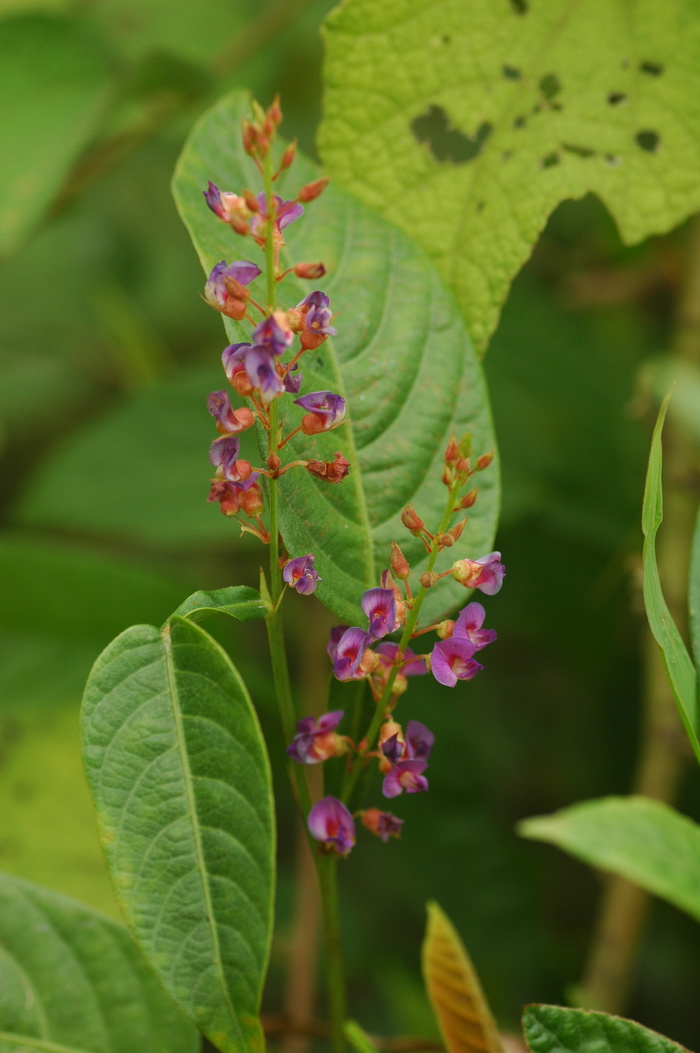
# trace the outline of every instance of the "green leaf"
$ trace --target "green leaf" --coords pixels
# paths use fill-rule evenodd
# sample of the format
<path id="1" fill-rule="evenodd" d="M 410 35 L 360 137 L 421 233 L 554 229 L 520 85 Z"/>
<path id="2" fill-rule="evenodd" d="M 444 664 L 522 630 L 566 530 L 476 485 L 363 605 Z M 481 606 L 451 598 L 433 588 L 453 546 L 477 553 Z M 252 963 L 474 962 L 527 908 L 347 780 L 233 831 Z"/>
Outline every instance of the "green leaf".
<path id="1" fill-rule="evenodd" d="M 643 552 L 643 592 L 646 611 L 652 633 L 661 650 L 664 664 L 684 726 L 698 761 L 700 761 L 700 714 L 698 710 L 696 672 L 681 636 L 671 616 L 662 591 L 655 551 L 656 534 L 663 518 L 662 465 L 661 436 L 670 395 L 662 403 L 653 434 L 642 511 L 642 527 L 645 537 Z"/>
<path id="2" fill-rule="evenodd" d="M 154 1053 L 197 1053 L 201 1037 L 181 1015 L 146 965 L 126 929 L 67 897 L 6 875 L 0 875 L 0 1052 L 5 1053 L 32 1051 L 79 1053 L 129 1053 L 142 1048 Z"/>
<path id="3" fill-rule="evenodd" d="M 84 752 L 87 774 L 97 810 L 99 828 L 118 899 L 138 943 L 174 1000 L 223 1053 L 251 1053 L 264 1047 L 258 1013 L 271 936 L 275 839 L 269 765 L 257 720 L 244 685 L 226 655 L 201 628 L 176 616 L 161 632 L 151 626 L 134 626 L 116 639 L 97 660 L 86 687 L 83 718 Z"/>
<path id="4" fill-rule="evenodd" d="M 533 1005 L 526 1008 L 523 1015 L 523 1030 L 531 1053 L 628 1053 L 632 1050 L 636 1053 L 687 1053 L 683 1047 L 656 1033 L 632 1021 L 598 1012 L 544 1005 Z"/>
<path id="5" fill-rule="evenodd" d="M 485 349 L 512 280 L 529 255 L 550 214 L 562 200 L 596 192 L 613 215 L 624 241 L 630 244 L 675 226 L 700 208 L 700 16 L 695 0 L 631 0 L 550 1 L 540 5 L 521 0 L 488 5 L 476 0 L 446 5 L 439 0 L 344 1 L 327 18 L 324 111 L 318 146 L 329 173 L 339 184 L 382 212 L 423 246 L 456 294 L 476 346 Z"/>
<path id="6" fill-rule="evenodd" d="M 700 661 L 700 511 L 695 526 L 692 548 L 688 595 L 691 642 L 696 669 Z"/>
<path id="7" fill-rule="evenodd" d="M 235 586 L 212 591 L 199 590 L 185 600 L 174 613 L 179 616 L 197 622 L 216 613 L 222 613 L 240 621 L 250 621 L 265 617 L 269 609 L 262 600 L 258 591 L 246 586 Z"/>
<path id="8" fill-rule="evenodd" d="M 350 1043 L 358 1053 L 377 1053 L 376 1047 L 372 1043 L 366 1032 L 355 1021 L 347 1020 L 344 1026 L 345 1035 Z"/>
<path id="9" fill-rule="evenodd" d="M 441 482 L 443 452 L 451 433 L 473 432 L 475 454 L 485 453 L 495 445 L 483 377 L 455 306 L 426 257 L 395 229 L 352 198 L 331 187 L 308 208 L 306 217 L 284 231 L 289 246 L 286 261 L 323 260 L 329 272 L 322 285 L 337 313 L 338 336 L 303 358 L 304 391 L 331 389 L 347 398 L 349 422 L 330 434 L 292 439 L 289 459 L 331 458 L 338 449 L 351 461 L 351 474 L 341 486 L 324 483 L 297 469 L 282 477 L 282 534 L 291 556 L 314 552 L 321 579 L 318 595 L 341 619 L 354 623 L 360 618 L 359 599 L 364 590 L 377 584 L 379 572 L 388 564 L 391 539 L 398 539 L 411 565 L 419 567 L 426 553 L 401 525 L 399 512 L 408 501 L 414 501 L 420 514 L 437 526 L 447 494 Z M 235 236 L 208 211 L 201 196 L 209 178 L 224 189 L 256 188 L 259 181 L 255 167 L 240 145 L 240 121 L 250 110 L 247 97 L 229 96 L 200 120 L 181 155 L 174 181 L 175 198 L 207 274 L 217 260 L 238 258 L 244 250 Z M 491 468 L 480 477 L 481 493 L 455 558 L 468 553 L 477 557 L 488 551 L 494 535 L 498 504 L 497 469 Z M 465 592 L 449 578 L 430 591 L 424 608 L 428 618 L 436 618 L 455 607 Z M 300 157 L 279 192 L 293 197 L 295 187 L 318 176 L 318 169 Z M 291 275 L 280 285 L 280 303 L 294 306 L 310 289 Z M 232 342 L 249 338 L 244 329 L 231 324 L 226 327 Z M 302 412 L 291 406 L 287 428 L 297 425 Z"/>
<path id="10" fill-rule="evenodd" d="M 661 897 L 700 920 L 700 886 L 696 877 L 700 871 L 700 827 L 662 802 L 643 797 L 612 797 L 578 804 L 549 815 L 526 819 L 518 825 L 518 832 L 525 837 L 550 842 L 590 864 L 623 876 Z"/>
<path id="11" fill-rule="evenodd" d="M 112 65 L 111 58 L 103 41 L 77 21 L 48 15 L 22 15 L 0 22 L 0 97 L 4 100 L 0 112 L 0 140 L 3 145 L 3 163 L 0 169 L 0 258 L 13 251 L 49 206 L 77 155 L 97 129 L 99 116 L 105 105 Z"/>

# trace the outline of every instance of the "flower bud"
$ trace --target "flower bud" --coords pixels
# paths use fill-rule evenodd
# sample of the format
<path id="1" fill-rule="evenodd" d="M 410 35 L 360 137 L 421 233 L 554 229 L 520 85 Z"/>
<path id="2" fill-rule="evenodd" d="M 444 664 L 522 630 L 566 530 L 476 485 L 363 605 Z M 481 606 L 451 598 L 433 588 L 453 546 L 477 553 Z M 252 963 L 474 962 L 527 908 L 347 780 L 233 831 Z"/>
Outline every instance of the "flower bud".
<path id="1" fill-rule="evenodd" d="M 277 471 L 281 465 L 281 460 L 278 454 L 274 451 L 267 457 L 267 464 L 268 468 L 272 471 Z"/>
<path id="2" fill-rule="evenodd" d="M 477 499 L 479 491 L 478 489 L 472 489 L 464 496 L 454 510 L 465 509 L 471 507 L 474 505 Z"/>
<path id="3" fill-rule="evenodd" d="M 229 221 L 229 225 L 234 232 L 242 236 L 247 236 L 250 232 L 250 226 L 247 220 L 237 213 L 231 215 Z"/>
<path id="4" fill-rule="evenodd" d="M 422 586 L 427 589 L 431 587 L 437 579 L 437 575 L 433 572 L 424 572 L 420 577 L 419 581 Z"/>
<path id="5" fill-rule="evenodd" d="M 410 566 L 397 543 L 392 540 L 391 547 L 391 568 L 398 578 L 405 581 L 410 575 Z"/>
<path id="6" fill-rule="evenodd" d="M 242 122 L 242 144 L 245 152 L 250 155 L 254 155 L 256 144 L 256 132 L 252 123 L 245 118 Z"/>
<path id="7" fill-rule="evenodd" d="M 444 639 L 450 638 L 453 634 L 455 624 L 454 620 L 447 619 L 438 624 L 436 631 L 439 638 Z"/>
<path id="8" fill-rule="evenodd" d="M 249 210 L 253 213 L 258 213 L 260 209 L 260 205 L 256 195 L 250 189 L 243 189 L 242 195 Z"/>
<path id="9" fill-rule="evenodd" d="M 283 117 L 280 105 L 279 94 L 276 94 L 272 103 L 266 113 L 266 119 L 271 122 L 273 127 L 277 127 L 282 123 Z"/>
<path id="10" fill-rule="evenodd" d="M 404 526 L 415 536 L 419 536 L 424 531 L 425 527 L 424 521 L 417 514 L 413 505 L 408 503 L 401 513 L 401 520 Z"/>
<path id="11" fill-rule="evenodd" d="M 252 470 L 251 464 L 247 460 L 239 459 L 235 461 L 234 468 L 235 473 L 241 481 L 245 481 L 250 477 Z"/>
<path id="12" fill-rule="evenodd" d="M 490 452 L 479 457 L 476 463 L 476 470 L 481 471 L 485 469 L 492 463 L 494 455 L 494 450 L 490 451 Z"/>
<path id="13" fill-rule="evenodd" d="M 459 448 L 454 434 L 450 439 L 446 449 L 444 458 L 446 466 L 454 466 L 459 458 Z"/>
<path id="14" fill-rule="evenodd" d="M 297 141 L 295 138 L 286 148 L 282 156 L 280 164 L 280 171 L 284 171 L 290 168 L 295 159 L 297 148 Z"/>
<path id="15" fill-rule="evenodd" d="M 329 183 L 329 178 L 322 177 L 302 187 L 299 192 L 297 200 L 303 203 L 310 202 L 319 196 Z"/>
<path id="16" fill-rule="evenodd" d="M 440 535 L 438 540 L 439 542 L 440 550 L 447 548 L 452 547 L 454 543 L 454 539 L 448 531 L 447 533 Z"/>
<path id="17" fill-rule="evenodd" d="M 326 268 L 322 262 L 314 263 L 302 263 L 295 264 L 293 269 L 295 276 L 304 279 L 314 280 L 323 277 L 326 273 Z"/>
<path id="18" fill-rule="evenodd" d="M 309 473 L 330 483 L 336 483 L 341 481 L 349 474 L 350 463 L 342 455 L 339 451 L 336 451 L 333 462 L 326 462 L 312 459 L 307 462 L 306 468 Z"/>
<path id="19" fill-rule="evenodd" d="M 458 541 L 462 534 L 468 519 L 467 517 L 465 519 L 454 525 L 446 534 L 452 538 L 452 543 Z"/>

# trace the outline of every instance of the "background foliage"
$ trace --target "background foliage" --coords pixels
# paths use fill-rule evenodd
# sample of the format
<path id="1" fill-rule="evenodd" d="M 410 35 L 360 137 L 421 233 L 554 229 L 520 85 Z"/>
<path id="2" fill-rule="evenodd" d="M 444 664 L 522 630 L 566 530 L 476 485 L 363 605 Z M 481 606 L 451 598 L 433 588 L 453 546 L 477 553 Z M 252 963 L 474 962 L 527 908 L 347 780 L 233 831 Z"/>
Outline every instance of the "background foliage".
<path id="1" fill-rule="evenodd" d="M 49 885 L 117 914 L 100 858 L 78 756 L 77 705 L 92 659 L 109 640 L 135 621 L 159 625 L 193 589 L 257 583 L 258 555 L 205 500 L 211 424 L 203 404 L 207 392 L 220 386 L 221 324 L 200 301 L 201 271 L 168 193 L 169 175 L 196 114 L 225 91 L 242 85 L 266 102 L 280 89 L 286 128 L 313 155 L 321 89 L 319 25 L 331 2 L 261 4 L 213 0 L 198 4 L 114 1 L 90 4 L 14 1 L 0 4 L 1 123 L 8 161 L 0 229 L 6 259 L 0 273 L 0 440 L 2 444 L 0 589 L 0 868 Z M 588 196 L 558 208 L 512 289 L 485 361 L 502 461 L 504 499 L 500 537 L 509 576 L 498 601 L 499 642 L 486 673 L 459 695 L 436 685 L 422 687 L 412 712 L 437 733 L 430 795 L 413 800 L 401 843 L 363 845 L 345 867 L 346 926 L 356 1014 L 366 1028 L 403 1033 L 434 1028 L 418 984 L 424 901 L 436 898 L 464 937 L 498 1020 L 515 1028 L 523 1002 L 562 1002 L 581 972 L 599 885 L 594 873 L 554 851 L 515 838 L 516 821 L 588 798 L 628 792 L 640 716 L 640 510 L 656 380 L 651 367 L 676 339 L 677 305 L 692 233 L 689 228 L 625 249 L 603 205 Z M 700 964 L 696 924 L 673 908 L 655 902 L 629 1015 L 692 1048 L 700 1045 L 693 982 Z M 225 641 L 257 705 L 268 741 L 280 749 L 257 625 L 231 626 L 224 619 L 212 631 Z M 294 826 L 281 806 L 279 922 L 268 997 L 275 1006 L 289 928 Z M 293 642 L 300 677 L 323 651 L 327 621 L 319 609 L 314 629 Z M 81 46 L 94 56 L 84 84 L 60 95 Z M 680 808 L 698 819 L 698 780 L 694 770 L 686 780 Z M 431 201 L 405 201 L 405 214 L 424 224 Z M 27 97 L 27 84 L 52 99 L 49 111 Z M 281 792 L 285 777 L 277 762 L 273 775 Z"/>

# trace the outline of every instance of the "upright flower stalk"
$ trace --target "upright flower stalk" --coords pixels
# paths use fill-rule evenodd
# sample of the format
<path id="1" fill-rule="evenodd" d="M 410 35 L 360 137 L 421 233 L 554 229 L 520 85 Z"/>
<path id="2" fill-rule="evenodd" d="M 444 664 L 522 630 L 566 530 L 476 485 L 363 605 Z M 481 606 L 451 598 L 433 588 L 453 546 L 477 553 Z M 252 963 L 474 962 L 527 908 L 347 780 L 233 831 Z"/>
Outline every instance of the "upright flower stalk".
<path id="1" fill-rule="evenodd" d="M 329 486 L 343 482 L 351 466 L 339 450 L 331 461 L 289 459 L 289 442 L 300 432 L 309 439 L 344 425 L 346 408 L 343 398 L 332 391 L 302 391 L 304 355 L 309 351 L 322 354 L 322 344 L 336 333 L 328 296 L 318 288 L 287 309 L 278 304 L 277 285 L 291 270 L 299 279 L 316 280 L 326 273 L 322 262 L 300 262 L 283 271 L 280 260 L 285 228 L 303 216 L 304 206 L 324 191 L 324 178 L 305 185 L 291 201 L 275 194 L 275 182 L 293 165 L 295 146 L 286 147 L 276 167 L 272 151 L 282 116 L 277 99 L 266 111 L 254 103 L 252 117 L 243 124 L 243 145 L 258 170 L 264 190 L 222 191 L 212 182 L 203 193 L 208 208 L 238 236 L 250 239 L 264 255 L 263 270 L 251 261 L 217 262 L 205 285 L 205 299 L 215 310 L 252 327 L 250 341 L 231 345 L 221 354 L 226 380 L 244 404 L 234 408 L 226 389 L 211 393 L 207 405 L 219 432 L 208 453 L 215 472 L 208 499 L 269 548 L 269 584 L 262 575 L 261 590 L 268 601 L 267 628 L 273 676 L 295 797 L 303 815 L 318 874 L 327 947 L 326 971 L 334 1053 L 343 1053 L 346 1000 L 338 893 L 338 863 L 355 848 L 358 819 L 362 827 L 385 843 L 401 835 L 404 820 L 378 806 L 351 811 L 354 792 L 361 775 L 376 765 L 383 797 L 392 800 L 428 791 L 427 765 L 435 742 L 432 732 L 419 721 L 409 720 L 404 729 L 393 713 L 413 678 L 430 673 L 448 688 L 475 677 L 483 668 L 475 656 L 496 639 L 495 631 L 483 627 L 487 612 L 474 600 L 454 620 L 418 627 L 426 592 L 447 575 L 465 587 L 491 597 L 500 590 L 505 572 L 498 553 L 460 558 L 438 573 L 438 556 L 459 543 L 468 519 L 453 523 L 454 516 L 474 505 L 479 490 L 467 489 L 474 474 L 489 468 L 491 453 L 471 460 L 471 436 L 448 441 L 441 477 L 447 491 L 443 514 L 433 534 L 411 504 L 402 511 L 401 523 L 426 549 L 425 567 L 411 587 L 412 571 L 397 542 L 392 543 L 390 565 L 358 601 L 367 626 L 337 626 L 326 647 L 338 681 L 367 681 L 376 707 L 366 729 L 356 742 L 344 732 L 344 709 L 299 718 L 291 689 L 282 622 L 282 601 L 288 588 L 307 596 L 315 591 L 325 572 L 312 553 L 288 554 L 280 537 L 280 477 L 289 471 L 305 470 Z M 326 795 L 313 802 L 307 779 L 308 766 L 325 764 L 341 757 L 345 766 L 339 797 Z M 258 467 L 240 457 L 240 434 L 256 424 L 266 432 L 266 458 Z M 429 652 L 419 653 L 409 646 L 432 630 L 439 637 Z M 353 734 L 361 727 L 358 692 L 349 692 L 354 701 Z"/>

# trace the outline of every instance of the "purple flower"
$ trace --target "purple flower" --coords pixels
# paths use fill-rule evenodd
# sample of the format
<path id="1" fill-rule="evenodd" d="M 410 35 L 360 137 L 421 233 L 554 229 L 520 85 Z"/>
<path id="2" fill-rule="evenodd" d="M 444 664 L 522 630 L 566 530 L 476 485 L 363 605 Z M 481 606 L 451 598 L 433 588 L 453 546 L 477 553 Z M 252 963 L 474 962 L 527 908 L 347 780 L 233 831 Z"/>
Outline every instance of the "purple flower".
<path id="1" fill-rule="evenodd" d="M 254 419 L 252 412 L 248 407 L 242 407 L 236 411 L 232 408 L 228 394 L 224 391 L 213 392 L 208 396 L 207 405 L 208 411 L 216 420 L 218 429 L 225 434 L 241 432 L 252 426 Z"/>
<path id="2" fill-rule="evenodd" d="M 219 309 L 226 308 L 229 295 L 226 285 L 226 279 L 229 278 L 243 286 L 246 286 L 261 274 L 261 270 L 254 263 L 246 261 L 237 261 L 229 265 L 224 261 L 220 261 L 213 268 L 205 285 L 205 300 Z"/>
<path id="3" fill-rule="evenodd" d="M 276 369 L 274 357 L 264 346 L 254 346 L 246 353 L 245 362 L 246 370 L 249 381 L 255 389 L 259 390 L 262 401 L 267 404 L 284 391 L 284 385 Z"/>
<path id="4" fill-rule="evenodd" d="M 406 730 L 406 755 L 408 759 L 415 760 L 413 759 L 427 760 L 434 744 L 435 739 L 434 735 L 425 725 L 418 721 L 412 720 L 408 722 Z"/>
<path id="5" fill-rule="evenodd" d="M 243 218 L 251 214 L 244 198 L 231 192 L 221 191 L 217 185 L 208 180 L 208 189 L 202 193 L 208 206 L 221 220 L 228 223 L 236 213 Z"/>
<path id="6" fill-rule="evenodd" d="M 482 605 L 477 602 L 472 602 L 461 611 L 454 626 L 453 637 L 467 637 L 478 651 L 497 639 L 496 631 L 481 629 L 486 615 Z"/>
<path id="7" fill-rule="evenodd" d="M 404 663 L 400 669 L 401 674 L 405 676 L 410 676 L 427 674 L 428 671 L 424 659 L 416 656 L 410 648 L 406 647 L 404 651 Z M 382 665 L 391 668 L 395 663 L 396 655 L 399 649 L 399 645 L 391 642 L 383 642 L 376 647 L 375 652 L 378 656 Z"/>
<path id="8" fill-rule="evenodd" d="M 272 195 L 275 203 L 275 227 L 279 232 L 302 216 L 305 210 L 301 204 L 291 201 L 283 201 L 278 195 Z M 251 223 L 251 232 L 259 237 L 263 234 L 262 227 L 269 218 L 267 211 L 267 199 L 265 193 L 260 193 L 257 198 L 260 206 L 260 212 L 252 216 Z"/>
<path id="9" fill-rule="evenodd" d="M 364 592 L 361 602 L 362 609 L 369 619 L 369 632 L 375 639 L 379 639 L 392 632 L 397 626 L 395 597 L 393 589 L 374 588 Z"/>
<path id="10" fill-rule="evenodd" d="M 338 755 L 339 747 L 344 745 L 341 737 L 336 734 L 334 730 L 344 715 L 344 711 L 338 710 L 324 714 L 316 721 L 311 717 L 304 718 L 297 723 L 295 736 L 285 752 L 300 764 L 314 764 L 322 762 L 330 757 Z"/>
<path id="11" fill-rule="evenodd" d="M 290 585 L 299 593 L 304 595 L 314 593 L 317 581 L 322 580 L 314 568 L 314 554 L 308 555 L 291 559 L 285 564 L 283 571 L 283 580 Z"/>
<path id="12" fill-rule="evenodd" d="M 385 797 L 392 798 L 398 796 L 404 791 L 409 794 L 428 791 L 428 779 L 422 774 L 428 766 L 425 760 L 414 760 L 406 759 L 396 763 L 385 777 L 382 786 L 382 792 Z"/>
<path id="13" fill-rule="evenodd" d="M 281 327 L 272 315 L 264 319 L 254 330 L 252 336 L 254 345 L 265 350 L 270 353 L 278 356 L 284 353 L 293 341 L 293 333 Z"/>
<path id="14" fill-rule="evenodd" d="M 215 440 L 210 447 L 209 456 L 210 461 L 217 469 L 217 475 L 231 482 L 237 482 L 241 480 L 241 476 L 236 466 L 240 450 L 240 444 L 237 436 L 231 435 Z"/>
<path id="15" fill-rule="evenodd" d="M 288 318 L 293 330 L 299 334 L 302 347 L 306 349 L 315 349 L 326 340 L 328 336 L 336 335 L 336 329 L 330 324 L 332 320 L 328 297 L 322 291 L 318 290 L 309 294 L 292 309 L 288 311 Z"/>
<path id="16" fill-rule="evenodd" d="M 245 358 L 252 345 L 246 342 L 227 346 L 222 353 L 222 363 L 228 380 L 231 381 L 235 374 L 245 368 Z"/>
<path id="17" fill-rule="evenodd" d="M 500 590 L 505 574 L 505 567 L 501 564 L 501 552 L 493 552 L 474 561 L 467 559 L 457 561 L 453 564 L 451 569 L 453 577 L 462 584 L 469 588 L 476 588 L 488 595 L 494 595 Z"/>
<path id="18" fill-rule="evenodd" d="M 330 632 L 328 644 L 326 649 L 329 656 L 333 662 L 335 662 L 338 644 L 349 627 L 345 625 L 335 626 Z"/>
<path id="19" fill-rule="evenodd" d="M 431 667 L 433 675 L 439 682 L 447 686 L 454 687 L 458 679 L 468 680 L 473 678 L 483 667 L 472 657 L 476 650 L 475 644 L 465 637 L 453 637 L 439 641 L 435 645 L 431 654 Z"/>
<path id="20" fill-rule="evenodd" d="M 366 651 L 372 640 L 370 634 L 357 627 L 349 627 L 343 634 L 336 645 L 333 663 L 335 677 L 340 680 L 361 679 L 365 674 L 361 667 L 361 663 Z"/>
<path id="21" fill-rule="evenodd" d="M 292 401 L 304 409 L 309 411 L 302 420 L 302 431 L 308 435 L 330 430 L 340 424 L 345 416 L 345 400 L 340 396 L 329 391 L 320 391 L 308 394 Z"/>
<path id="22" fill-rule="evenodd" d="M 308 817 L 307 824 L 311 836 L 325 846 L 326 850 L 334 852 L 342 856 L 347 856 L 354 845 L 356 838 L 354 821 L 351 814 L 343 803 L 334 797 L 326 796 L 314 805 Z"/>
<path id="23" fill-rule="evenodd" d="M 292 394 L 298 394 L 303 377 L 302 372 L 297 372 L 299 366 L 294 366 L 291 372 L 286 373 L 283 382 L 285 391 Z"/>
<path id="24" fill-rule="evenodd" d="M 382 811 L 376 808 L 370 808 L 360 812 L 360 817 L 363 824 L 368 830 L 377 836 L 385 843 L 388 841 L 389 837 L 400 837 L 401 831 L 404 821 L 395 816 L 391 813 Z"/>

